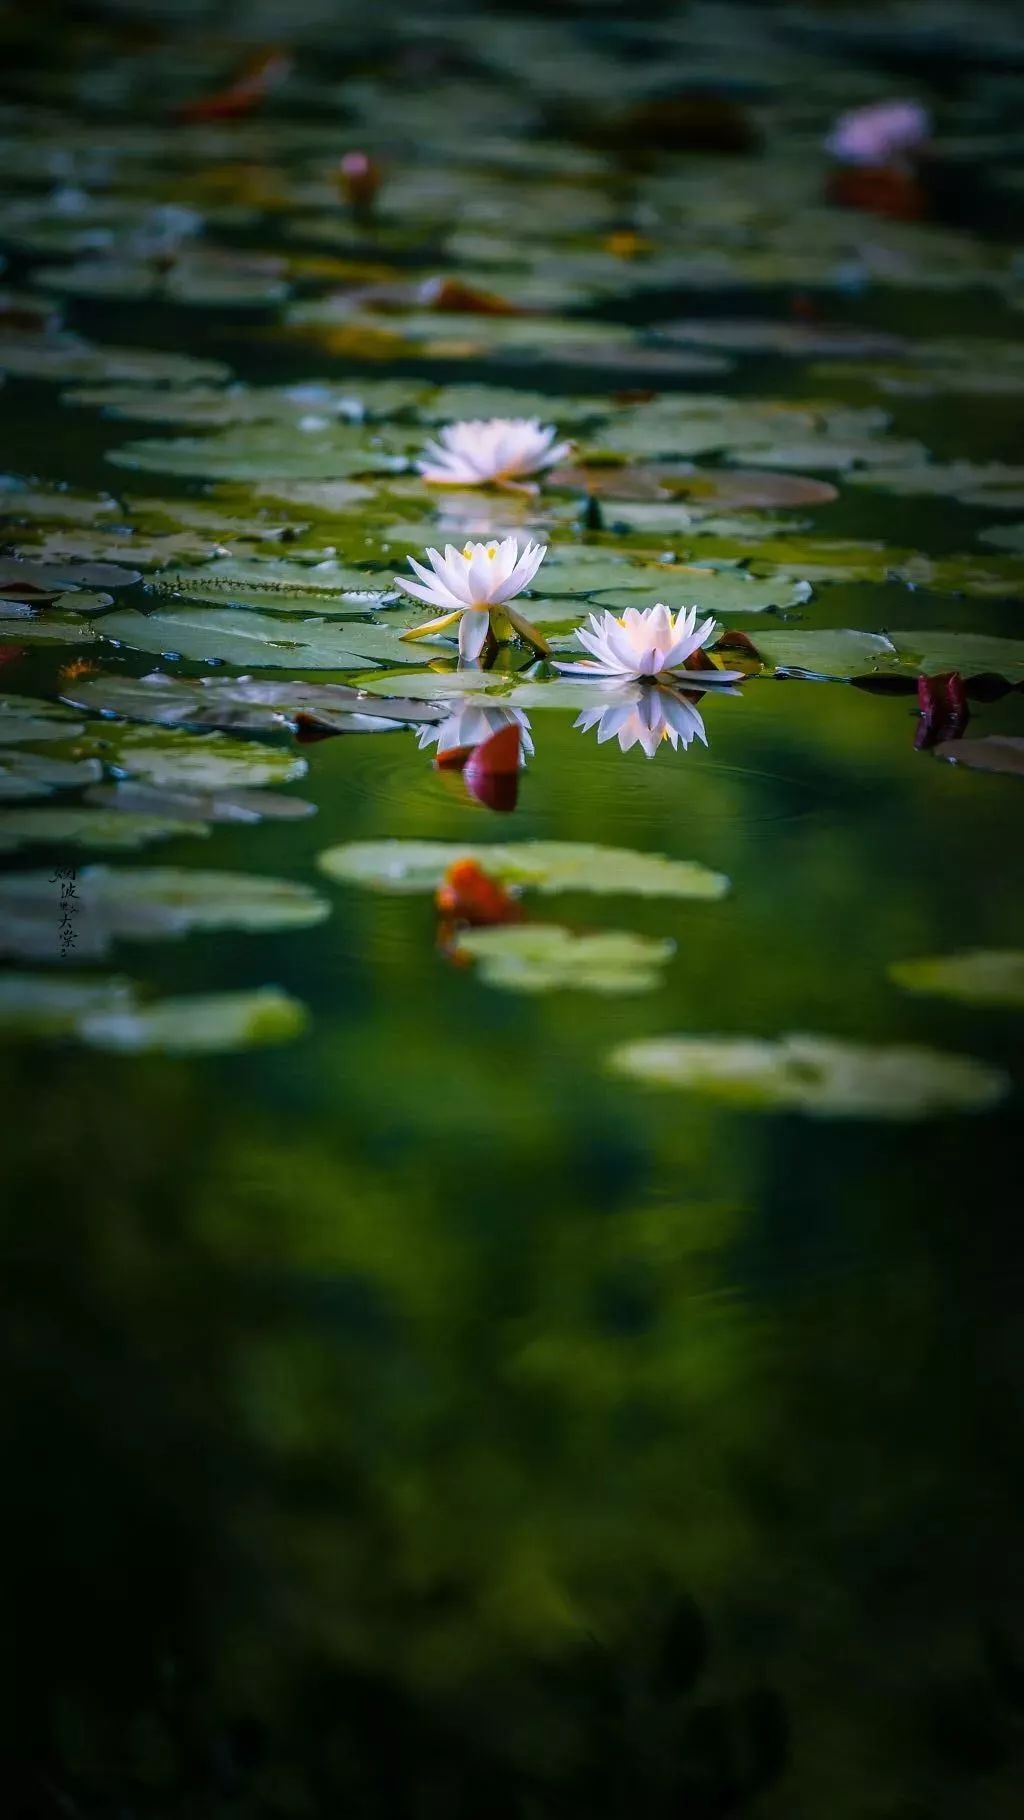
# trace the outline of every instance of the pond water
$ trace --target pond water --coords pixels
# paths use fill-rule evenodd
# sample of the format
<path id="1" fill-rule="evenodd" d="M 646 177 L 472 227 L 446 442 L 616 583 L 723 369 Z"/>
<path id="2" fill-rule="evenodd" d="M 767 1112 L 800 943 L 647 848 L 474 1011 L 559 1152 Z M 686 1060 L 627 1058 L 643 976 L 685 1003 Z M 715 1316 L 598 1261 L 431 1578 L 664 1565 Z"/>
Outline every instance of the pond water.
<path id="1" fill-rule="evenodd" d="M 1020 1814 L 1024 1745 L 1019 1178 L 1024 600 L 1020 205 L 1024 31 L 1014 6 L 544 8 L 164 5 L 119 0 L 76 13 L 7 7 L 0 16 L 0 358 L 6 475 L 0 479 L 0 1062 L 7 1113 L 4 1292 L 5 1754 L 11 1813 L 52 1817 L 397 1815 L 411 1820 L 756 1814 L 770 1820 L 999 1820 Z M 539 654 L 498 614 L 479 660 L 460 658 L 456 624 L 410 641 L 432 611 L 395 583 L 428 548 L 531 536 L 548 551 L 516 607 L 541 633 Z M 703 670 L 581 677 L 585 617 L 664 603 L 717 619 Z M 447 424 L 537 417 L 572 446 L 514 485 L 434 485 L 415 466 Z"/>

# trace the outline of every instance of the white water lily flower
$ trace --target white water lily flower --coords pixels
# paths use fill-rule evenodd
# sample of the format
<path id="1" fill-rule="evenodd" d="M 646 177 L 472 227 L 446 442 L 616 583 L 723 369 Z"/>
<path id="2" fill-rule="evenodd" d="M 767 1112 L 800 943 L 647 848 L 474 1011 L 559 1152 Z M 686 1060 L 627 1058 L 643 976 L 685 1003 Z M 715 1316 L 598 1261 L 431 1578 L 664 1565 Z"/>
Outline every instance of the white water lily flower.
<path id="1" fill-rule="evenodd" d="M 417 732 L 418 749 L 423 750 L 436 743 L 438 756 L 457 749 L 473 747 L 509 725 L 517 725 L 520 730 L 520 765 L 534 753 L 529 719 L 524 711 L 509 707 L 468 704 L 450 714 L 443 722 L 423 725 Z"/>
<path id="2" fill-rule="evenodd" d="M 528 540 L 521 551 L 514 535 L 499 542 L 467 543 L 460 552 L 448 544 L 442 557 L 433 547 L 427 550 L 430 569 L 410 557 L 409 563 L 419 580 L 412 581 L 396 575 L 394 579 L 403 590 L 423 602 L 443 609 L 442 616 L 406 630 L 401 636 L 408 642 L 446 629 L 458 620 L 460 657 L 471 660 L 480 656 L 492 620 L 497 620 L 496 637 L 506 630 L 501 623 L 503 618 L 544 656 L 549 648 L 539 632 L 507 604 L 531 583 L 546 553 L 546 547 Z"/>
<path id="3" fill-rule="evenodd" d="M 639 701 L 617 699 L 606 706 L 592 707 L 581 713 L 574 724 L 576 729 L 588 731 L 596 726 L 599 745 L 615 737 L 623 753 L 639 743 L 649 759 L 654 758 L 661 744 L 667 740 L 674 749 L 681 744 L 685 750 L 695 737 L 708 746 L 703 719 L 695 705 L 674 692 L 657 687 L 643 690 Z"/>
<path id="4" fill-rule="evenodd" d="M 687 661 L 713 639 L 719 628 L 712 617 L 697 625 L 698 608 L 680 609 L 674 618 L 671 609 L 661 603 L 646 609 L 628 608 L 620 618 L 608 610 L 601 615 L 591 614 L 589 628 L 579 627 L 575 636 L 590 657 L 574 664 L 558 663 L 556 667 L 567 674 L 590 678 L 629 679 L 656 678 L 682 671 Z M 700 685 L 736 682 L 743 672 L 721 670 L 716 667 L 691 673 L 700 677 Z"/>
<path id="5" fill-rule="evenodd" d="M 416 464 L 425 480 L 433 484 L 467 486 L 517 482 L 563 461 L 571 450 L 568 442 L 555 443 L 556 429 L 541 424 L 539 419 L 494 419 L 463 420 L 442 428 L 437 441 L 426 444 L 423 457 Z"/>

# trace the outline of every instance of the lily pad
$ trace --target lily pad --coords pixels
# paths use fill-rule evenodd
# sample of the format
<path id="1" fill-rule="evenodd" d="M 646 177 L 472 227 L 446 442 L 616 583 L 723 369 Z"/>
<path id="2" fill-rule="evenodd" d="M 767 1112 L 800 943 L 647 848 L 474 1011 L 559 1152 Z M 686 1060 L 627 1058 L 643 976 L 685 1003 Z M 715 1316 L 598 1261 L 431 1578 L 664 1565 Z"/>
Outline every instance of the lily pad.
<path id="1" fill-rule="evenodd" d="M 979 738 L 944 741 L 934 748 L 936 756 L 963 768 L 1024 777 L 1024 738 L 994 734 Z"/>
<path id="2" fill-rule="evenodd" d="M 158 815 L 118 815 L 94 808 L 45 806 L 38 808 L 0 809 L 0 852 L 16 852 L 31 844 L 46 844 L 58 851 L 68 848 L 133 850 L 161 840 L 187 835 L 204 835 L 209 831 L 202 824 Z"/>
<path id="3" fill-rule="evenodd" d="M 674 942 L 617 931 L 577 934 L 558 925 L 517 924 L 461 931 L 454 951 L 476 962 L 479 975 L 487 984 L 515 992 L 536 993 L 561 989 L 581 990 L 613 995 L 651 990 L 660 983 L 661 969 L 674 952 Z"/>
<path id="4" fill-rule="evenodd" d="M 275 732 L 311 721 L 321 728 L 339 732 L 382 730 L 405 724 L 424 724 L 442 718 L 442 710 L 409 698 L 405 677 L 381 679 L 381 694 L 401 685 L 405 696 L 381 701 L 369 697 L 364 690 L 337 684 L 300 683 L 248 677 L 184 679 L 157 671 L 138 678 L 117 674 L 99 675 L 65 683 L 65 698 L 99 713 L 164 726 L 217 727 Z M 4 719 L 0 697 L 0 740 L 3 744 Z"/>
<path id="5" fill-rule="evenodd" d="M 212 791 L 177 788 L 170 789 L 127 780 L 93 786 L 86 791 L 84 801 L 91 806 L 123 812 L 132 816 L 163 817 L 177 821 L 220 822 L 251 824 L 266 820 L 287 820 L 302 819 L 316 812 L 315 805 L 302 799 L 261 788 L 240 788 Z"/>
<path id="6" fill-rule="evenodd" d="M 318 618 L 294 622 L 240 609 L 195 606 L 141 613 L 127 612 L 106 616 L 101 627 L 103 636 L 136 650 L 197 660 L 295 670 L 361 669 L 379 663 L 422 664 L 422 654 L 401 643 L 397 632 L 353 622 L 337 626 Z"/>
<path id="7" fill-rule="evenodd" d="M 568 891 L 713 900 L 722 897 L 730 887 L 728 879 L 696 862 L 670 859 L 665 856 L 583 843 L 544 841 L 492 844 L 392 840 L 348 843 L 322 852 L 317 860 L 321 869 L 337 882 L 355 883 L 391 892 L 433 891 L 443 880 L 447 869 L 458 860 L 470 858 L 502 883 L 547 894 Z"/>
<path id="8" fill-rule="evenodd" d="M 947 956 L 914 959 L 892 964 L 888 969 L 889 977 L 899 986 L 913 993 L 943 997 L 978 1006 L 994 1005 L 1024 1008 L 1024 950 L 972 950 Z"/>
<path id="9" fill-rule="evenodd" d="M 304 928 L 317 924 L 330 914 L 330 906 L 319 894 L 301 883 L 243 872 L 154 867 L 135 868 L 94 865 L 79 869 L 75 882 L 74 947 L 76 958 L 103 958 L 118 939 L 155 940 L 178 938 L 196 930 L 233 930 L 254 931 Z M 60 893 L 51 871 L 8 874 L 0 879 L 0 954 L 14 958 L 49 959 L 59 952 Z M 110 824 L 125 823 L 128 818 L 112 812 L 102 818 Z M 181 823 L 181 832 L 202 832 L 202 824 Z"/>
<path id="10" fill-rule="evenodd" d="M 196 1055 L 233 1052 L 292 1040 L 304 1030 L 309 1016 L 301 1002 L 276 988 L 268 987 L 256 990 L 180 997 L 134 1007 L 97 1009 L 84 1014 L 77 1029 L 82 1041 L 91 1047 L 126 1054 Z"/>
<path id="11" fill-rule="evenodd" d="M 78 747 L 119 771 L 153 785 L 190 790 L 217 791 L 241 786 L 252 788 L 291 781 L 306 774 L 307 760 L 292 750 L 238 739 L 222 732 L 195 732 L 177 728 L 136 726 L 123 723 L 92 724 Z"/>
<path id="12" fill-rule="evenodd" d="M 0 747 L 20 744 L 64 740 L 82 732 L 83 725 L 65 705 L 27 696 L 1 695 L 0 700 Z"/>
<path id="13" fill-rule="evenodd" d="M 6 969 L 0 976 L 0 1030 L 6 1035 L 60 1036 L 74 1033 L 84 1017 L 96 1013 L 121 1013 L 134 1005 L 135 990 L 130 980 L 114 977 L 85 977 L 62 973 L 22 973 Z"/>
<path id="14" fill-rule="evenodd" d="M 995 1106 L 1010 1089 L 1004 1073 L 974 1058 L 947 1054 L 921 1047 L 871 1047 L 813 1035 L 796 1034 L 772 1042 L 750 1038 L 669 1036 L 626 1043 L 612 1053 L 610 1064 L 615 1071 L 647 1085 L 700 1094 L 740 1109 L 802 1113 L 819 1117 L 913 1120 L 953 1111 L 983 1112 Z"/>
<path id="15" fill-rule="evenodd" d="M 102 774 L 102 767 L 94 758 L 68 759 L 30 753 L 15 748 L 0 752 L 0 801 L 25 800 L 48 796 L 59 788 L 74 788 L 98 781 Z"/>
<path id="16" fill-rule="evenodd" d="M 9 1036 L 71 1039 L 95 1048 L 125 1053 L 158 1053 L 174 1055 L 229 1052 L 291 1039 L 305 1027 L 308 1015 L 300 1003 L 272 986 L 253 991 L 180 997 L 145 1004 L 133 982 L 124 978 L 5 971 L 0 978 L 0 1032 Z"/>
<path id="17" fill-rule="evenodd" d="M 226 480 L 244 481 L 269 479 L 328 480 L 363 473 L 396 473 L 409 466 L 405 448 L 385 447 L 380 436 L 361 426 L 337 426 L 329 430 L 283 436 L 279 427 L 255 425 L 196 437 L 140 439 L 108 452 L 108 460 L 123 468 Z M 421 433 L 409 430 L 402 441 L 410 449 L 417 445 Z"/>
<path id="18" fill-rule="evenodd" d="M 594 607 L 617 611 L 656 599 L 673 608 L 698 606 L 701 610 L 724 616 L 789 608 L 804 604 L 812 595 L 811 583 L 782 576 L 767 580 L 753 578 L 740 569 L 716 570 L 699 566 L 673 565 L 662 578 L 654 571 L 648 571 L 652 578 L 636 588 L 632 584 L 596 594 L 592 603 Z"/>

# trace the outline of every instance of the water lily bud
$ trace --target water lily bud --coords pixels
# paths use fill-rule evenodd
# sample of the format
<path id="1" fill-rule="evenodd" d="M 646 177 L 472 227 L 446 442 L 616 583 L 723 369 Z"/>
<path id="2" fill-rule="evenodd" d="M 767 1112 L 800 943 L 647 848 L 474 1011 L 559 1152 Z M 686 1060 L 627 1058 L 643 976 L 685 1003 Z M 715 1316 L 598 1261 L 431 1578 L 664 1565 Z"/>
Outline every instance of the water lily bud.
<path id="1" fill-rule="evenodd" d="M 350 151 L 341 158 L 339 166 L 339 179 L 343 197 L 354 214 L 358 216 L 367 216 L 372 212 L 377 194 L 382 184 L 382 172 L 375 160 L 363 151 Z"/>

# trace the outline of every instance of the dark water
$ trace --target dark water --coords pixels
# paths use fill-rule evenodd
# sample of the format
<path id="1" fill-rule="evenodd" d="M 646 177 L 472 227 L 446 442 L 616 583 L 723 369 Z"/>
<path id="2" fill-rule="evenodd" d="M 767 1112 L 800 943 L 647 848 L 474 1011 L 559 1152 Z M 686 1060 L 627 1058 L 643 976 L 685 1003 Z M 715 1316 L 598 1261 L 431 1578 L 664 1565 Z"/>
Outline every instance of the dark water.
<path id="1" fill-rule="evenodd" d="M 900 669 L 908 694 L 759 673 L 701 704 L 709 745 L 622 753 L 541 702 L 514 815 L 490 814 L 404 730 L 295 743 L 290 732 L 236 734 L 308 761 L 293 788 L 317 813 L 123 849 L 43 831 L 3 865 L 54 879 L 29 951 L 10 940 L 13 978 L 132 979 L 147 1001 L 276 986 L 309 1012 L 292 1041 L 202 1054 L 122 1053 L 28 1018 L 4 1040 L 4 1812 L 47 1817 L 487 1817 L 764 1815 L 767 1820 L 1011 1820 L 1024 1800 L 1024 1693 L 1018 1100 L 1020 971 L 987 1002 L 900 990 L 888 969 L 908 959 L 1021 947 L 1020 780 L 918 751 L 917 663 Z M 205 436 L 198 418 L 120 417 L 126 384 L 112 355 L 69 356 L 66 341 L 223 361 L 242 387 L 405 379 L 542 392 L 568 435 L 580 395 L 621 413 L 661 394 L 807 407 L 810 425 L 747 441 L 743 424 L 691 459 L 719 478 L 735 465 L 832 481 L 838 498 L 777 509 L 713 498 L 705 510 L 747 525 L 640 527 L 613 488 L 588 547 L 752 564 L 761 577 L 813 575 L 814 596 L 791 615 L 719 612 L 752 639 L 794 629 L 1019 637 L 1024 559 L 986 534 L 1024 518 L 1020 433 L 1021 20 L 1015 8 L 915 6 L 872 10 L 722 7 L 363 14 L 343 6 L 3 11 L 4 465 L 47 505 L 3 504 L 5 550 L 55 563 L 136 560 L 147 581 L 116 588 L 116 610 L 166 611 L 152 577 L 217 559 L 360 562 L 387 574 L 468 510 L 460 537 L 518 526 L 584 548 L 580 485 L 443 507 L 415 477 L 338 463 L 367 490 L 347 506 L 295 494 L 296 410 L 260 427 L 258 473 L 115 467 L 106 455 L 144 438 Z M 675 942 L 649 991 L 505 991 L 444 953 L 430 891 L 397 896 L 325 878 L 316 857 L 347 842 L 584 842 L 701 863 L 731 881 L 720 901 L 585 891 L 525 896 L 533 920 Z M 306 927 L 117 936 L 106 955 L 61 953 L 59 869 L 102 865 L 264 875 L 319 892 L 331 913 Z M 800 1033 L 911 1056 L 866 1109 L 840 1080 L 830 1108 L 750 1105 L 738 1090 L 657 1090 L 613 1070 L 618 1046 L 669 1035 L 764 1040 Z M 912 222 L 825 205 L 823 136 L 842 107 L 909 93 L 936 119 Z M 330 327 L 296 320 L 304 304 L 438 271 L 589 327 L 622 324 L 614 354 L 561 353 L 574 336 L 528 316 L 511 357 L 473 310 L 412 342 L 421 301 Z M 78 702 L 83 678 L 243 674 L 102 636 L 80 644 L 3 632 L 8 695 Z M 719 371 L 659 370 L 652 327 L 733 319 L 893 333 L 895 354 L 719 350 Z M 211 300 L 189 266 L 182 295 L 152 294 L 183 261 L 166 208 L 193 211 L 202 253 L 262 253 L 278 293 Z M 970 739 L 1021 735 L 1022 640 L 973 655 Z M 922 1051 L 971 1058 L 996 1085 L 985 1104 L 903 1104 Z M 224 122 L 179 118 L 277 44 L 293 59 L 283 84 Z M 375 217 L 353 223 L 332 177 L 341 152 L 367 146 L 386 170 Z M 991 465 L 929 493 L 849 478 L 927 460 Z M 2 748 L 80 758 L 107 723 L 86 708 L 66 742 Z M 650 277 L 606 249 L 616 232 L 649 241 Z M 284 665 L 251 673 L 344 684 L 352 673 Z M 869 559 L 850 542 L 884 549 L 871 578 L 814 575 Z M 76 786 L 2 810 L 88 804 Z M 842 439 L 925 444 L 842 458 Z M 407 411 L 394 434 L 414 453 L 429 432 Z M 67 624 L 15 577 L 0 589 Z M 195 532 L 195 505 L 213 506 L 228 528 Z M 290 541 L 248 542 L 265 522 L 292 526 Z M 799 464 L 766 453 L 814 441 Z M 82 384 L 120 395 L 69 401 Z"/>

